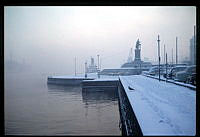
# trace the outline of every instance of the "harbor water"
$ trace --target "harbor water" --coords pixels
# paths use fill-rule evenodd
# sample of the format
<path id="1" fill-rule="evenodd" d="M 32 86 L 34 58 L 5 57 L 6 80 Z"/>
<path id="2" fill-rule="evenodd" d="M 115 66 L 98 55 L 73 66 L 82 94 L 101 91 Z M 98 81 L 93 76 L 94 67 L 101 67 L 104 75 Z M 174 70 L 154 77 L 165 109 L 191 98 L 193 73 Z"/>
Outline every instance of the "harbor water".
<path id="1" fill-rule="evenodd" d="M 119 128 L 119 118 L 120 120 L 118 105 L 118 98 L 114 92 L 100 92 L 96 91 L 87 93 L 82 93 L 82 88 L 79 86 L 70 87 L 57 85 L 47 85 L 47 78 L 48 74 L 21 72 L 5 72 L 4 79 L 4 94 L 5 134 L 8 135 L 121 135 Z"/>

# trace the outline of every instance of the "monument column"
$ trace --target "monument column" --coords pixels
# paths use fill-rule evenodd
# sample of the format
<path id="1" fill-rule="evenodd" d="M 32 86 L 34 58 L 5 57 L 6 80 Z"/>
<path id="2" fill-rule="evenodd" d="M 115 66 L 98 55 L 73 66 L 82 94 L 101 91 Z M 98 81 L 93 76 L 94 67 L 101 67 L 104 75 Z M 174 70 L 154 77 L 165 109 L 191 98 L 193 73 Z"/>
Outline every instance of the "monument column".
<path id="1" fill-rule="evenodd" d="M 136 43 L 135 56 L 135 61 L 138 60 L 136 61 L 141 61 L 140 53 L 141 49 L 140 47 L 141 45 L 139 39 L 138 39 Z"/>

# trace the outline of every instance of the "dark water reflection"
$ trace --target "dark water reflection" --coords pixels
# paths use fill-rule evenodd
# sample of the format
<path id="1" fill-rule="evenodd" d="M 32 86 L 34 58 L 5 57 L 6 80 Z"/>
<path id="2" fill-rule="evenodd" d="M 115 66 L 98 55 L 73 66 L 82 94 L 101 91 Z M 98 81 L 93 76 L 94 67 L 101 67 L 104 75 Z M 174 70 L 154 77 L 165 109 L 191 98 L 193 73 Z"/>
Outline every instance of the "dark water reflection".
<path id="1" fill-rule="evenodd" d="M 117 103 L 118 99 L 118 96 L 117 91 L 113 90 L 105 90 L 107 91 L 103 90 L 102 91 L 100 90 L 101 91 L 91 90 L 86 90 L 82 91 L 82 98 L 84 103 L 87 104 L 103 103 Z"/>
<path id="2" fill-rule="evenodd" d="M 60 101 L 64 101 L 63 104 L 66 103 L 65 106 L 69 108 L 67 112 L 66 110 L 66 115 L 69 115 L 67 119 L 73 119 L 73 124 L 68 127 L 73 129 L 74 130 L 74 134 L 93 135 L 120 135 L 119 127 L 118 126 L 119 122 L 118 101 L 118 96 L 116 91 L 88 91 L 82 92 L 82 90 L 81 86 L 65 86 L 48 84 L 48 87 L 49 95 L 58 97 Z M 76 126 L 72 125 L 75 124 Z"/>
<path id="3" fill-rule="evenodd" d="M 118 126 L 119 122 L 119 115 L 117 97 L 114 92 L 96 92 L 82 93 L 81 87 L 72 87 L 56 85 L 50 85 L 46 83 L 47 76 L 42 75 L 30 74 L 20 74 L 15 73 L 11 74 L 5 74 L 5 133 L 8 135 L 120 135 L 120 131 Z"/>

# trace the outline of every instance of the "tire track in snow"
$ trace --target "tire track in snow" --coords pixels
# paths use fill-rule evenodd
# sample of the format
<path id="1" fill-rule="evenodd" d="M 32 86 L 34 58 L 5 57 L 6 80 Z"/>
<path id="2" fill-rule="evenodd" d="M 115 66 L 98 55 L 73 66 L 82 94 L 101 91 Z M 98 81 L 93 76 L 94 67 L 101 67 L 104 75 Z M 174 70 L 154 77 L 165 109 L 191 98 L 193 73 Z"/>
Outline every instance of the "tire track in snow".
<path id="1" fill-rule="evenodd" d="M 129 77 L 127 77 L 125 78 L 124 79 L 128 85 L 134 88 L 136 93 L 137 91 L 141 96 L 141 100 L 144 100 L 150 107 L 160 118 L 161 119 L 157 121 L 160 123 L 164 123 L 171 127 L 173 131 L 173 133 L 174 133 L 179 135 L 184 134 L 180 129 L 180 128 L 177 124 L 173 123 L 171 119 L 164 114 L 162 110 L 159 109 L 155 103 L 148 98 L 152 98 L 160 102 L 161 103 L 169 104 L 168 101 L 164 101 L 154 96 L 148 92 L 144 92 L 148 94 L 146 95 L 145 95 L 141 92 L 144 91 L 144 88 L 138 85 L 134 85 L 134 82 L 128 82 L 131 80 L 127 78 Z"/>

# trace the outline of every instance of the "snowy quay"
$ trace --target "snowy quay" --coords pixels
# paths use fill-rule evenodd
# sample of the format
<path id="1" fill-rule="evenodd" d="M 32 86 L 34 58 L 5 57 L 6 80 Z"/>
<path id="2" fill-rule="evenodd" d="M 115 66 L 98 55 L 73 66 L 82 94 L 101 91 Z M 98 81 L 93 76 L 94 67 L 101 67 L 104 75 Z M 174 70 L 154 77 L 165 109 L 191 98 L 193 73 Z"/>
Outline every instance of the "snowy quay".
<path id="1" fill-rule="evenodd" d="M 85 80 L 92 80 L 96 78 L 89 77 L 91 78 L 86 78 L 82 76 L 83 77 L 79 76 L 78 77 L 70 76 L 49 76 L 47 79 L 47 84 L 52 84 L 63 85 L 67 85 L 74 86 L 81 85 L 82 81 Z"/>
<path id="2" fill-rule="evenodd" d="M 82 91 L 90 90 L 92 91 L 96 90 L 94 91 L 109 91 L 109 90 L 113 91 L 117 91 L 118 87 L 118 84 L 119 80 L 117 79 L 96 79 L 94 80 L 83 80 L 81 86 L 82 84 Z"/>
<path id="3" fill-rule="evenodd" d="M 69 75 L 53 76 L 48 76 L 47 79 L 47 84 L 53 84 L 62 85 L 79 86 L 83 86 L 85 88 L 89 87 L 88 88 L 96 86 L 96 87 L 100 86 L 103 87 L 103 86 L 107 87 L 112 86 L 116 87 L 116 86 L 118 82 L 118 76 L 114 76 L 100 75 L 102 76 L 98 77 L 97 73 L 88 73 L 86 78 L 84 74 L 80 74 L 75 76 L 76 75 Z"/>
<path id="4" fill-rule="evenodd" d="M 185 86 L 171 82 L 163 80 L 160 81 L 155 78 L 142 75 L 116 76 L 101 75 L 98 79 L 97 74 L 89 74 L 86 79 L 84 75 L 76 76 L 48 76 L 48 84 L 80 85 L 82 86 L 82 90 L 83 100 L 88 100 L 88 96 L 94 100 L 96 99 L 91 96 L 95 95 L 99 95 L 99 98 L 108 98 L 118 99 L 118 103 L 120 116 L 120 126 L 122 135 L 132 136 L 133 135 L 196 135 L 196 88 L 189 88 Z"/>
<path id="5" fill-rule="evenodd" d="M 122 135 L 129 135 L 127 136 L 136 135 L 196 135 L 196 91 L 173 83 L 169 83 L 164 81 L 160 81 L 141 75 L 133 75 L 131 76 L 119 76 L 119 85 L 118 89 L 119 99 L 119 107 L 121 123 Z"/>

